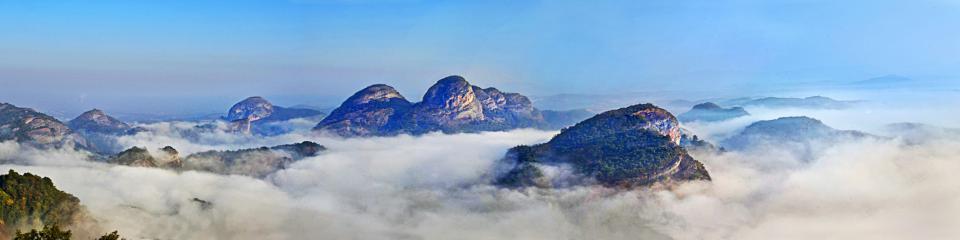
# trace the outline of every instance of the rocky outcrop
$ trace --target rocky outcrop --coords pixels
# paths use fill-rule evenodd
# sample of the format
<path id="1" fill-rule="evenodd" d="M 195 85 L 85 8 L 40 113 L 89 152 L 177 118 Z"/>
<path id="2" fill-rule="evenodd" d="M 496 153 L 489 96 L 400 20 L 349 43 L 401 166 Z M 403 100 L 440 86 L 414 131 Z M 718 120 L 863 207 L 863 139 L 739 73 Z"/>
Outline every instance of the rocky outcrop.
<path id="1" fill-rule="evenodd" d="M 76 134 L 67 126 L 55 118 L 28 108 L 22 108 L 6 103 L 0 103 L 0 141 L 15 141 L 19 143 L 44 148 L 68 148 L 85 149 L 87 144 L 84 138 Z"/>
<path id="2" fill-rule="evenodd" d="M 749 113 L 741 107 L 724 108 L 712 102 L 708 102 L 694 105 L 691 110 L 679 115 L 678 119 L 683 122 L 691 122 L 698 121 L 709 122 L 722 121 L 750 115 Z"/>
<path id="3" fill-rule="evenodd" d="M 423 97 L 422 101 L 416 104 L 411 112 L 412 120 L 418 125 L 454 125 L 484 120 L 484 109 L 472 87 L 465 79 L 459 76 L 450 76 L 440 80 L 429 89 Z"/>
<path id="4" fill-rule="evenodd" d="M 154 167 L 186 171 L 187 170 L 204 171 L 222 174 L 232 174 L 256 177 L 264 177 L 278 170 L 283 169 L 295 161 L 308 157 L 316 156 L 318 153 L 327 150 L 323 146 L 309 141 L 305 141 L 300 143 L 229 151 L 209 151 L 197 153 L 181 158 L 177 150 L 169 146 L 150 152 L 145 148 L 133 147 L 111 158 L 108 162 L 116 164 L 140 167 Z"/>
<path id="5" fill-rule="evenodd" d="M 681 137 L 679 123 L 672 114 L 651 104 L 641 104 L 602 113 L 566 129 L 546 143 L 530 146 L 520 146 L 510 149 L 505 158 L 499 162 L 495 170 L 495 184 L 507 187 L 560 187 L 573 185 L 592 184 L 620 187 L 632 187 L 691 180 L 710 180 L 709 175 L 701 163 L 692 158 L 680 144 Z"/>
<path id="6" fill-rule="evenodd" d="M 421 102 L 411 104 L 390 86 L 379 84 L 368 87 L 355 94 L 316 126 L 315 129 L 343 136 L 380 136 L 402 134 L 422 134 L 435 131 L 450 132 L 460 132 L 496 131 L 530 127 L 543 127 L 547 125 L 540 111 L 535 108 L 527 97 L 514 93 L 505 93 L 493 88 L 481 88 L 472 85 L 461 76 L 449 76 L 438 81 L 425 93 Z"/>
<path id="7" fill-rule="evenodd" d="M 254 96 L 243 100 L 232 106 L 224 120 L 229 121 L 233 131 L 245 133 L 249 134 L 254 133 L 264 135 L 273 135 L 286 132 L 285 129 L 272 128 L 262 124 L 273 122 L 284 121 L 299 118 L 305 118 L 319 116 L 323 116 L 322 112 L 313 109 L 287 108 L 275 106 L 264 98 L 258 96 Z"/>
<path id="8" fill-rule="evenodd" d="M 159 165 L 158 161 L 150 154 L 146 148 L 132 147 L 132 148 L 125 150 L 121 152 L 115 157 L 109 160 L 111 163 L 130 166 L 141 167 L 158 167 Z"/>
<path id="9" fill-rule="evenodd" d="M 525 96 L 515 93 L 504 93 L 493 87 L 484 89 L 474 86 L 473 89 L 475 94 L 482 105 L 483 109 L 483 113 L 487 121 L 498 123 L 510 123 L 518 127 L 539 127 L 545 122 L 545 118 L 539 110 L 533 107 L 532 101 Z"/>
<path id="10" fill-rule="evenodd" d="M 273 112 L 273 106 L 270 102 L 263 98 L 258 96 L 254 96 L 245 99 L 237 103 L 231 107 L 226 118 L 227 121 L 247 120 L 253 122 L 270 116 Z"/>
<path id="11" fill-rule="evenodd" d="M 374 136 L 394 134 L 401 129 L 399 121 L 402 116 L 407 113 L 413 105 L 392 87 L 382 84 L 377 84 L 369 86 L 354 94 L 317 125 L 314 129 L 333 133 L 342 136 Z"/>
<path id="12" fill-rule="evenodd" d="M 254 97 L 250 97 L 241 101 L 232 106 L 228 112 L 228 114 L 224 119 L 231 123 L 231 128 L 235 131 L 245 133 L 251 133 L 253 123 L 269 116 L 273 113 L 273 105 L 265 99 L 261 97 L 256 96 Z"/>

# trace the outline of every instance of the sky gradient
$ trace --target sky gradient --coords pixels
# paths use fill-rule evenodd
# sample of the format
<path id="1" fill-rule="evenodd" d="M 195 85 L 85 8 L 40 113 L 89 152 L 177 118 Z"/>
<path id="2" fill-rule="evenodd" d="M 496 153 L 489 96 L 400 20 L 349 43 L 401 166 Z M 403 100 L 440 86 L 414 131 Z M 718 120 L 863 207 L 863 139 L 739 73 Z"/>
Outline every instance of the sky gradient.
<path id="1" fill-rule="evenodd" d="M 407 97 L 417 101 L 429 85 L 446 75 L 459 74 L 476 84 L 532 95 L 567 93 L 613 93 L 666 90 L 706 90 L 755 94 L 775 86 L 828 81 L 854 81 L 892 73 L 917 78 L 953 79 L 960 68 L 960 1 L 459 1 L 375 0 L 221 1 L 33 1 L 0 1 L 0 101 L 52 111 L 72 113 L 95 107 L 128 112 L 196 113 L 222 109 L 247 96 L 262 95 L 281 105 L 305 104 L 331 106 L 368 84 L 383 83 L 395 86 Z"/>

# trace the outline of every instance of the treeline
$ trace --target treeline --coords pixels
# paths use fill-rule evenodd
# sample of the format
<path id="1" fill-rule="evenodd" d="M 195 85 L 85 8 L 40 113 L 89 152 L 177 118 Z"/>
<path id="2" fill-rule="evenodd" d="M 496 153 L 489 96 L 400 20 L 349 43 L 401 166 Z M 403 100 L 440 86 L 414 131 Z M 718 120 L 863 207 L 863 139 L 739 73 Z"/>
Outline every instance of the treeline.
<path id="1" fill-rule="evenodd" d="M 29 240 L 67 240 L 72 238 L 71 230 L 63 230 L 59 226 L 70 226 L 80 219 L 83 211 L 79 199 L 72 195 L 56 188 L 50 178 L 42 177 L 29 173 L 20 174 L 11 169 L 4 175 L 0 175 L 0 239 Z M 96 239 L 101 240 L 117 240 L 121 239 L 118 233 L 114 231 Z M 20 232 L 21 228 L 34 228 L 28 232 Z M 44 226 L 41 230 L 34 229 L 40 226 Z M 11 237 L 11 232 L 15 232 Z"/>

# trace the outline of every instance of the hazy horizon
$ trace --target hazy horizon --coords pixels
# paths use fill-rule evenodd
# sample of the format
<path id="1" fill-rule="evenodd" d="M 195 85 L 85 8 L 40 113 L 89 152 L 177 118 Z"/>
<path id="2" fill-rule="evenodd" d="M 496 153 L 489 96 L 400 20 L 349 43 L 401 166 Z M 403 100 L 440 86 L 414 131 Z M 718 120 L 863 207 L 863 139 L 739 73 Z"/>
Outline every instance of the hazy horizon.
<path id="1" fill-rule="evenodd" d="M 362 87 L 376 83 L 390 84 L 411 100 L 418 100 L 429 85 L 447 75 L 463 75 L 475 85 L 494 87 L 535 97 L 566 93 L 599 95 L 655 92 L 676 93 L 674 98 L 692 100 L 715 97 L 781 95 L 785 92 L 815 88 L 894 74 L 918 80 L 945 83 L 958 82 L 954 70 L 960 68 L 960 34 L 951 27 L 960 24 L 960 4 L 952 1 L 899 2 L 891 1 L 720 1 L 700 4 L 663 1 L 539 2 L 494 1 L 473 3 L 417 0 L 370 1 L 174 1 L 152 2 L 110 1 L 83 2 L 39 1 L 9 1 L 0 3 L 0 55 L 9 56 L 0 60 L 0 100 L 68 116 L 93 108 L 130 113 L 195 114 L 221 111 L 247 96 L 265 96 L 279 105 L 309 104 L 331 108 Z"/>

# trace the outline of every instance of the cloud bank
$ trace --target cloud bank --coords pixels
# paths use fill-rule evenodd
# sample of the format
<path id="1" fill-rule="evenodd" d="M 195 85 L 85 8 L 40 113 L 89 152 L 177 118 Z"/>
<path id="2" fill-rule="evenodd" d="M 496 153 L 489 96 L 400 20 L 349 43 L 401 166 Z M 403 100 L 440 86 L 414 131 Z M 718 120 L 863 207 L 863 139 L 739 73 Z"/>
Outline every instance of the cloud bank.
<path id="1" fill-rule="evenodd" d="M 102 228 L 119 230 L 128 239 L 680 239 L 945 239 L 960 235 L 955 223 L 960 221 L 960 161 L 960 136 L 942 137 L 935 141 L 907 144 L 895 135 L 888 139 L 860 139 L 833 145 L 806 162 L 773 144 L 762 144 L 764 149 L 724 153 L 692 152 L 693 156 L 704 163 L 714 180 L 709 183 L 687 183 L 671 191 L 660 189 L 615 190 L 598 187 L 575 187 L 559 189 L 500 189 L 489 185 L 491 167 L 511 146 L 544 142 L 556 132 L 528 130 L 466 134 L 347 139 L 316 135 L 304 130 L 272 137 L 239 136 L 216 130 L 196 130 L 194 122 L 144 124 L 150 131 L 117 139 L 123 146 L 145 146 L 152 150 L 170 144 L 185 154 L 208 150 L 222 150 L 283 144 L 309 140 L 325 145 L 329 150 L 315 157 L 304 159 L 262 179 L 188 171 L 184 172 L 110 165 L 87 161 L 87 155 L 69 150 L 37 150 L 10 142 L 0 143 L 0 168 L 49 176 L 60 189 L 78 196 Z M 749 118 L 689 127 L 713 139 L 731 135 L 752 121 L 805 112 L 827 117 L 826 124 L 845 125 L 836 120 L 882 123 L 854 117 L 867 108 L 841 111 L 758 110 Z"/>

